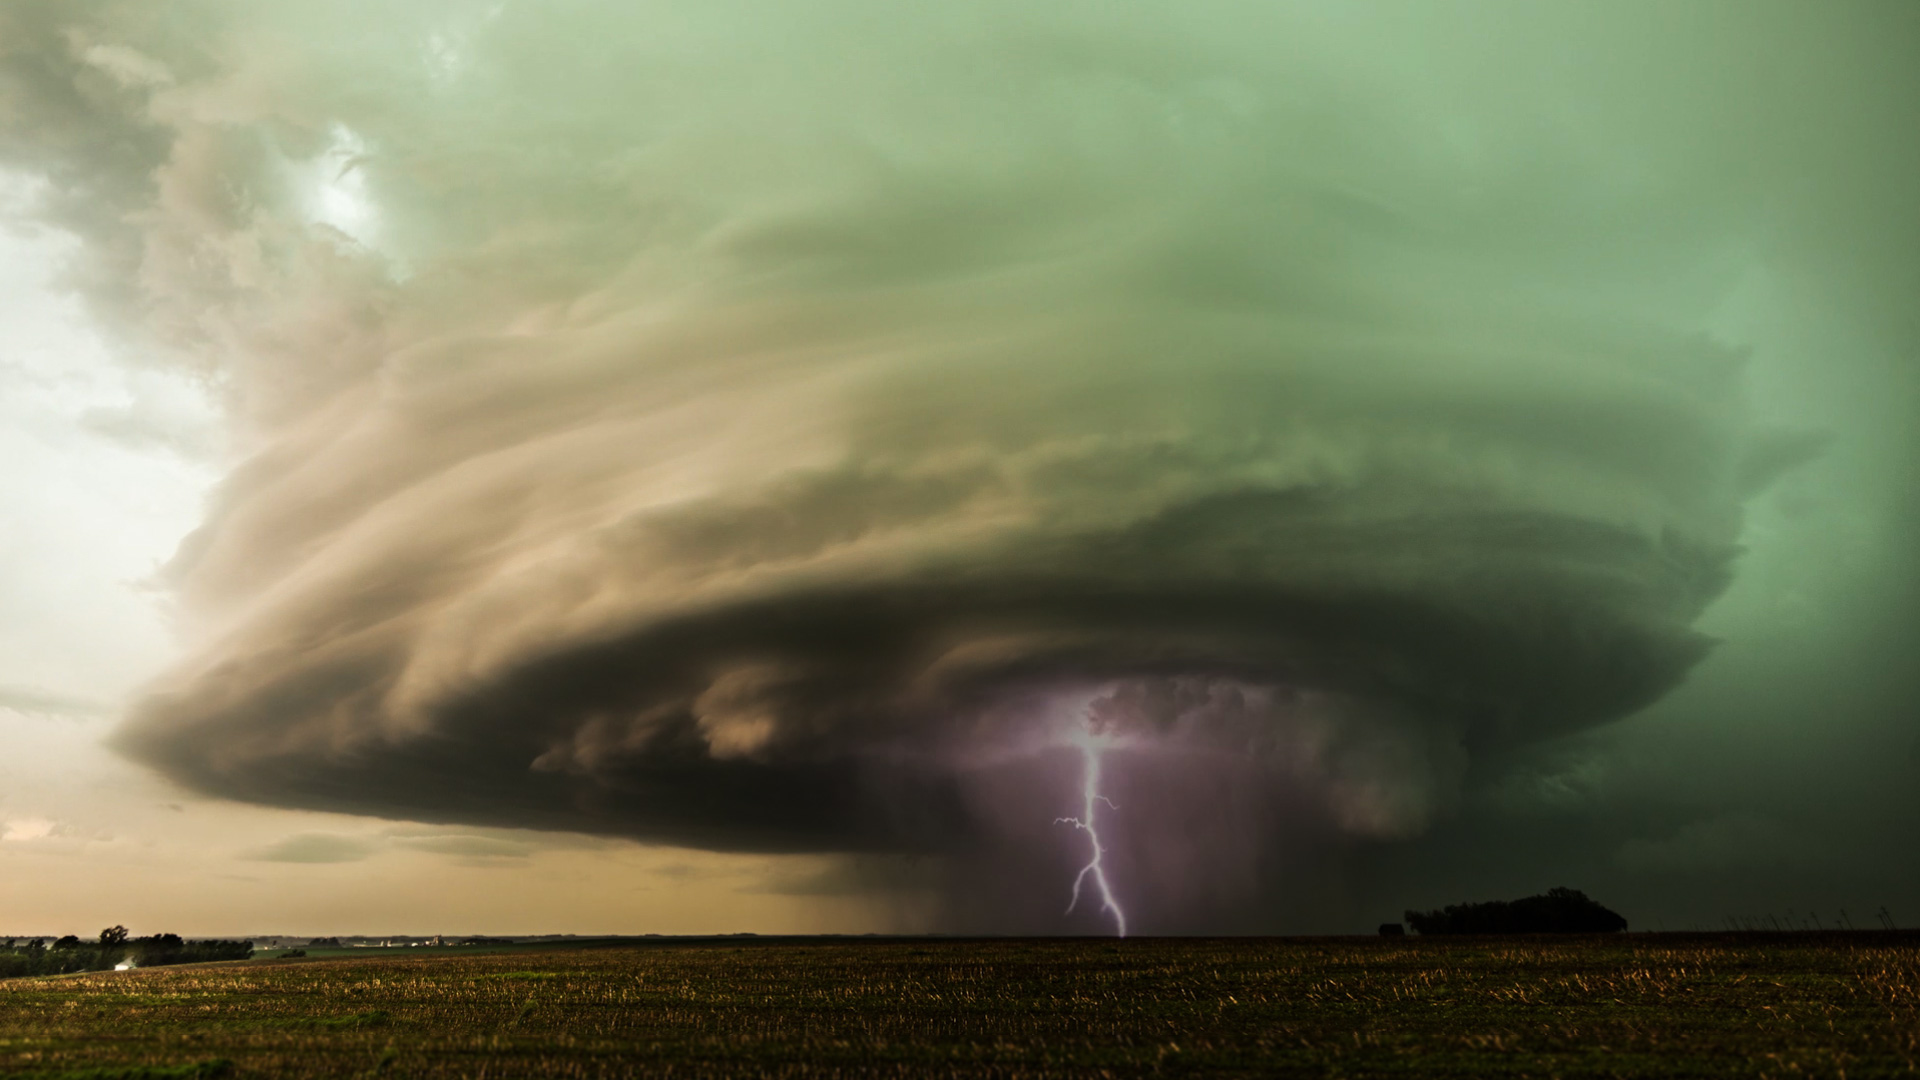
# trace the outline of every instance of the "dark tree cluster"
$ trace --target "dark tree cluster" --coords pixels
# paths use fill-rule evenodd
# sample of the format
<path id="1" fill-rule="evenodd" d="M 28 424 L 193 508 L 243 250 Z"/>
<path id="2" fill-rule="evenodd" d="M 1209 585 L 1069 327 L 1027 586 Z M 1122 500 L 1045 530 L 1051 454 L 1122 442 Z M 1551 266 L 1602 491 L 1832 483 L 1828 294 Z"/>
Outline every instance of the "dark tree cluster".
<path id="1" fill-rule="evenodd" d="M 54 940 L 50 947 L 43 938 L 0 939 L 0 977 L 55 974 L 111 969 L 127 961 L 140 967 L 250 958 L 253 944 L 243 940 L 186 940 L 170 932 L 133 939 L 122 925 L 103 930 L 96 942 L 86 942 L 71 934 Z"/>
<path id="2" fill-rule="evenodd" d="M 164 933 L 131 940 L 127 943 L 130 955 L 138 966 L 151 966 L 224 960 L 247 959 L 251 954 L 253 947 L 250 941 L 210 939 L 187 942 L 176 934 Z"/>
<path id="3" fill-rule="evenodd" d="M 1460 904 L 1426 912 L 1406 911 L 1406 922 L 1421 935 L 1468 934 L 1598 933 L 1624 932 L 1629 925 L 1624 917 L 1587 897 L 1582 891 L 1557 886 L 1542 894 L 1515 900 Z"/>

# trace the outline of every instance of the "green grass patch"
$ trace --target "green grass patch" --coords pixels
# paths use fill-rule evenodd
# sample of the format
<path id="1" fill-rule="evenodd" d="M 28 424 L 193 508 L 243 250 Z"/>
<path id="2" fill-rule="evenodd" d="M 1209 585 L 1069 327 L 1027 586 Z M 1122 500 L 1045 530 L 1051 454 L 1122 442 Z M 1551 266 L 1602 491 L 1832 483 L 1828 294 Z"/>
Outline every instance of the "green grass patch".
<path id="1" fill-rule="evenodd" d="M 383 1026 L 391 1021 L 391 1015 L 386 1009 L 373 1009 L 344 1015 L 330 1016 L 299 1016 L 276 1018 L 271 1022 L 272 1026 L 291 1028 L 308 1028 L 333 1031 L 350 1030 Z"/>

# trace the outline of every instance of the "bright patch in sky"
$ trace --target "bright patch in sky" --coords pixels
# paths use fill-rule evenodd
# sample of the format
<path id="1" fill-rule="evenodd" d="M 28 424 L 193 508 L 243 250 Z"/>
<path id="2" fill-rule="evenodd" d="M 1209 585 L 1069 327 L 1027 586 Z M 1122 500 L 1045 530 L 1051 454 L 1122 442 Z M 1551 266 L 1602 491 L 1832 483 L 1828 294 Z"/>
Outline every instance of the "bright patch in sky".
<path id="1" fill-rule="evenodd" d="M 367 178 L 361 166 L 370 149 L 359 135 L 345 125 L 333 124 L 329 130 L 330 141 L 324 152 L 297 167 L 297 172 L 307 192 L 308 208 L 312 220 L 332 227 L 368 247 L 378 246 L 379 215 L 367 187 Z"/>
<path id="2" fill-rule="evenodd" d="M 207 390 L 177 373 L 117 361 L 77 300 L 59 281 L 77 241 L 52 229 L 18 226 L 0 228 L 0 467 L 0 504 L 7 506 L 7 526 L 0 539 L 0 658 L 0 718 L 10 706 L 36 707 L 20 695 L 40 691 L 39 709 L 55 698 L 104 705 L 117 700 L 172 656 L 154 574 L 200 519 L 205 493 L 219 474 L 220 420 Z M 0 222 L 19 221 L 38 184 L 0 172 Z"/>

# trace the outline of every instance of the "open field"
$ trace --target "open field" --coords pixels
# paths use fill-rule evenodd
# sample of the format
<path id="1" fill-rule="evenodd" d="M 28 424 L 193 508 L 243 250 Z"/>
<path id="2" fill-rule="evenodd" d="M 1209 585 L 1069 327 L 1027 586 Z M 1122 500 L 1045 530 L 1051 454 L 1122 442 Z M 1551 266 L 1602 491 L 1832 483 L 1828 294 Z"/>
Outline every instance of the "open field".
<path id="1" fill-rule="evenodd" d="M 255 962 L 0 982 L 0 1073 L 67 1077 L 274 1076 L 1137 1076 L 1914 1076 L 1920 1055 L 1920 936 L 1884 934 L 1774 936 L 1641 935 L 1564 940 L 1366 939 L 1051 941 L 753 941 L 441 956 L 404 955 Z"/>

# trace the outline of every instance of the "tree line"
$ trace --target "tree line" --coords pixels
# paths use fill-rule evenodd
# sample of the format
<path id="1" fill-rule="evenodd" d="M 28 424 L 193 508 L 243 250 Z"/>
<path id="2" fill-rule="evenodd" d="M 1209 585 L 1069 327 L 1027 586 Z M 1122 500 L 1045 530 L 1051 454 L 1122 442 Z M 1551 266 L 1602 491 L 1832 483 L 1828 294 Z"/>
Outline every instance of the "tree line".
<path id="1" fill-rule="evenodd" d="M 58 974 L 113 969 L 124 965 L 142 967 L 249 958 L 253 950 L 251 941 L 210 939 L 188 941 L 171 932 L 133 938 L 123 925 L 104 929 L 96 941 L 85 941 L 71 934 L 49 941 L 39 937 L 0 940 L 0 977 Z"/>
<path id="2" fill-rule="evenodd" d="M 1627 919 L 1586 896 L 1582 891 L 1557 886 L 1542 894 L 1515 900 L 1457 904 L 1426 912 L 1405 911 L 1407 923 L 1420 935 L 1469 934 L 1605 933 L 1624 932 L 1628 927 Z"/>

